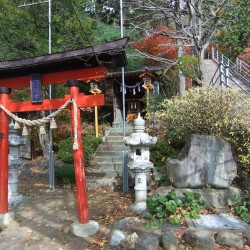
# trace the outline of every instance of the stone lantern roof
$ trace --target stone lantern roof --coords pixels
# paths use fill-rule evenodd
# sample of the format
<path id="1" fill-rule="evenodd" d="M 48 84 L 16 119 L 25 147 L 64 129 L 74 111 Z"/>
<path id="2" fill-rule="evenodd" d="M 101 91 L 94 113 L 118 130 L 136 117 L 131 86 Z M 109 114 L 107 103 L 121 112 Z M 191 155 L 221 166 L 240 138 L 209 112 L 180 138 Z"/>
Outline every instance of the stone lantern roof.
<path id="1" fill-rule="evenodd" d="M 124 137 L 124 143 L 129 146 L 149 146 L 154 145 L 157 141 L 157 137 L 153 137 L 144 132 L 145 128 L 145 120 L 140 116 L 140 112 L 138 115 L 138 118 L 134 120 L 134 127 L 135 133 L 132 133 L 130 136 Z"/>

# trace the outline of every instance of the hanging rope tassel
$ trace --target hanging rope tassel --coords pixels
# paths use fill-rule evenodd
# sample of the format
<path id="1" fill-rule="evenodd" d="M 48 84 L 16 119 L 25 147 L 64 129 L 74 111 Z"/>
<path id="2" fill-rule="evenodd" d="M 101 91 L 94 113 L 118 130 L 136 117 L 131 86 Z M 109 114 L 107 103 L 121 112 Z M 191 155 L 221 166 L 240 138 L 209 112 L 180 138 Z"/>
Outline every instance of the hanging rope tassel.
<path id="1" fill-rule="evenodd" d="M 40 125 L 39 132 L 40 135 L 45 135 L 46 133 L 46 131 L 44 125 Z"/>
<path id="2" fill-rule="evenodd" d="M 136 93 L 135 86 L 133 89 L 133 95 L 137 94 Z"/>
<path id="3" fill-rule="evenodd" d="M 28 136 L 28 131 L 27 126 L 24 125 L 23 128 L 22 132 L 22 136 Z"/>
<path id="4" fill-rule="evenodd" d="M 14 128 L 15 129 L 20 129 L 21 128 L 19 123 L 15 121 Z"/>
<path id="5" fill-rule="evenodd" d="M 56 122 L 54 118 L 52 118 L 50 124 L 50 129 L 56 129 L 57 127 L 57 126 Z"/>

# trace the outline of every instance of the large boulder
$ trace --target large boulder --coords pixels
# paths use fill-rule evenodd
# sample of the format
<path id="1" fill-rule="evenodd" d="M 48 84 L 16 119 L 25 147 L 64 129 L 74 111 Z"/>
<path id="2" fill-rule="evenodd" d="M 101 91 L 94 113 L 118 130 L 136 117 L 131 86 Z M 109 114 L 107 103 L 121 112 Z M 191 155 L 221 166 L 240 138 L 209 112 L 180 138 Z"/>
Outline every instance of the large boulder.
<path id="1" fill-rule="evenodd" d="M 168 158 L 166 163 L 167 173 L 169 179 L 174 187 L 181 188 L 198 188 L 206 186 L 217 188 L 228 188 L 232 182 L 237 173 L 237 167 L 233 157 L 230 145 L 226 141 L 215 136 L 211 136 L 194 134 L 187 142 L 178 157 L 178 159 L 174 159 Z"/>

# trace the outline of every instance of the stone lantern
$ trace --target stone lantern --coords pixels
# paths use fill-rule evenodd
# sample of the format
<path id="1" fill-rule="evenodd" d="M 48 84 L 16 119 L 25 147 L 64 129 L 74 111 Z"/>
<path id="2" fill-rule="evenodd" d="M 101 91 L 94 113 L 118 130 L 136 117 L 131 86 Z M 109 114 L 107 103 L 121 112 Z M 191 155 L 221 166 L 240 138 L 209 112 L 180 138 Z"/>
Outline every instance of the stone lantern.
<path id="1" fill-rule="evenodd" d="M 26 144 L 26 138 L 21 138 L 18 134 L 16 129 L 14 129 L 14 124 L 12 121 L 9 127 L 9 148 L 8 163 L 9 167 L 8 178 L 8 203 L 11 204 L 16 204 L 21 202 L 23 198 L 23 196 L 17 192 L 18 190 L 18 168 L 21 166 L 22 162 L 19 155 L 20 153 L 20 146 Z"/>
<path id="2" fill-rule="evenodd" d="M 135 174 L 135 188 L 134 186 L 135 194 L 135 203 L 130 206 L 129 210 L 135 212 L 140 212 L 146 210 L 147 188 L 147 174 L 154 168 L 153 163 L 149 161 L 150 157 L 149 147 L 157 142 L 157 138 L 150 136 L 146 133 L 144 133 L 145 127 L 145 120 L 143 120 L 139 114 L 137 119 L 134 120 L 134 127 L 135 133 L 132 133 L 130 136 L 124 137 L 124 142 L 126 145 L 131 147 L 131 152 L 130 156 L 131 160 L 128 164 L 128 166 Z"/>

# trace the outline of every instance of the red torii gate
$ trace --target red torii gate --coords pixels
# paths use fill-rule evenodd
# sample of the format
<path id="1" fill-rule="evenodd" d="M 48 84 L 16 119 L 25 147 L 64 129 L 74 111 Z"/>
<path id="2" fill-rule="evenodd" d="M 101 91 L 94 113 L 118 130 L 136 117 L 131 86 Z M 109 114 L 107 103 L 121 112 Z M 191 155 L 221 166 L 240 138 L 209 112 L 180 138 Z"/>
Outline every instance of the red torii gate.
<path id="1" fill-rule="evenodd" d="M 70 99 L 74 99 L 78 110 L 77 117 L 78 149 L 74 150 L 74 163 L 76 182 L 77 198 L 78 222 L 83 224 L 89 222 L 89 217 L 87 200 L 86 181 L 84 169 L 84 153 L 81 141 L 82 141 L 80 115 L 79 109 L 83 107 L 104 105 L 104 95 L 85 95 L 79 92 L 79 80 L 101 79 L 105 77 L 107 72 L 107 67 L 113 67 L 113 68 L 125 66 L 127 62 L 124 49 L 129 39 L 125 38 L 97 46 L 85 49 L 74 51 L 70 55 L 63 53 L 53 54 L 51 56 L 46 56 L 45 61 L 43 57 L 33 58 L 28 67 L 25 64 L 24 60 L 19 61 L 14 71 L 4 69 L 1 75 L 1 62 L 0 65 L 0 104 L 11 112 L 24 112 L 44 110 L 54 110 L 60 108 L 64 103 Z M 68 82 L 67 84 L 70 89 L 70 94 L 62 98 L 50 100 L 46 99 L 39 103 L 34 104 L 29 101 L 15 102 L 8 98 L 12 88 L 26 87 L 30 86 L 30 75 L 26 72 L 35 73 L 40 72 L 42 84 L 55 84 Z M 0 215 L 5 216 L 8 212 L 8 150 L 9 116 L 0 108 L 0 134 L 2 135 L 0 139 L 0 157 L 1 161 L 0 170 Z M 66 65 L 71 65 L 73 61 L 79 60 L 79 53 L 82 61 L 88 59 L 87 66 L 83 67 L 83 64 L 75 63 L 75 68 L 84 67 L 79 69 L 65 70 Z M 73 135 L 75 126 L 74 111 L 70 104 L 72 123 L 72 129 Z M 59 63 L 62 70 L 58 70 L 57 61 L 54 62 L 55 58 L 60 58 Z M 33 66 L 32 62 L 36 61 L 40 58 L 40 64 Z M 50 62 L 50 67 L 46 68 L 43 61 Z M 103 66 L 100 68 L 100 58 L 102 58 Z M 64 54 L 64 64 L 62 64 L 62 54 Z M 51 67 L 51 60 L 55 63 Z"/>

